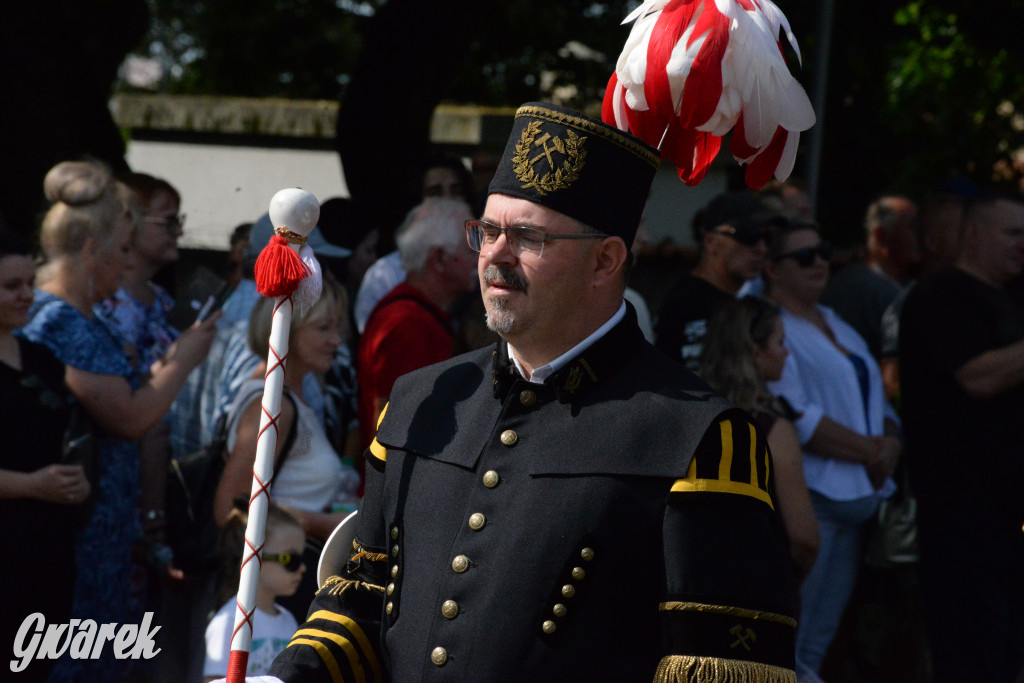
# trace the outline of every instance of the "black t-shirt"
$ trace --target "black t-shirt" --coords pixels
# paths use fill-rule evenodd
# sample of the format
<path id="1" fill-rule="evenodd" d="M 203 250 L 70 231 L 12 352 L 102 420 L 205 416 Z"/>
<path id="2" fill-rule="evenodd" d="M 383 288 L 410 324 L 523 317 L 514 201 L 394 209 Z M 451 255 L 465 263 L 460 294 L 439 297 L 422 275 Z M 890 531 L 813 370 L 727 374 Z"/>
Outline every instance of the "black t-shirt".
<path id="1" fill-rule="evenodd" d="M 70 411 L 71 400 L 64 383 L 64 367 L 45 346 L 19 338 L 22 371 L 0 362 L 0 428 L 3 434 L 3 443 L 0 447 L 0 469 L 29 472 L 60 461 L 64 435 Z M 0 499 L 0 520 L 5 521 L 0 547 L 18 548 L 22 551 L 45 538 L 47 544 L 65 543 L 70 550 L 70 539 L 78 528 L 69 523 L 69 516 L 74 514 L 75 507 L 27 499 Z"/>
<path id="2" fill-rule="evenodd" d="M 668 296 L 660 311 L 655 329 L 655 346 L 693 372 L 699 368 L 700 356 L 710 320 L 717 311 L 734 297 L 703 279 L 686 274 L 678 282 Z"/>
<path id="3" fill-rule="evenodd" d="M 1024 458 L 1018 425 L 1024 417 L 1024 386 L 1017 386 L 990 399 L 978 400 L 968 395 L 954 379 L 954 373 L 971 360 L 988 351 L 999 349 L 1024 338 L 1024 319 L 1009 295 L 958 269 L 946 269 L 924 279 L 908 293 L 900 321 L 899 355 L 904 423 L 913 487 L 920 498 L 938 501 L 987 499 L 1021 507 L 1024 500 Z"/>

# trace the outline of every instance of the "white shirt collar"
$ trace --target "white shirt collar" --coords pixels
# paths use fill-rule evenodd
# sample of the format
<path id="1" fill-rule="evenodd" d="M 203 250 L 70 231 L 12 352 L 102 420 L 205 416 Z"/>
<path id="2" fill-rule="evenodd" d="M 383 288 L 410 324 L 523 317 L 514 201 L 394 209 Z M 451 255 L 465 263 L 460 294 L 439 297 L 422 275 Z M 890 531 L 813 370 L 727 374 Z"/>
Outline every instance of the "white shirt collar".
<path id="1" fill-rule="evenodd" d="M 590 335 L 568 351 L 552 361 L 535 369 L 529 379 L 530 383 L 542 384 L 546 378 L 556 372 L 598 340 L 623 319 L 626 311 L 624 300 L 614 315 Z M 510 357 L 520 375 L 525 378 L 526 374 L 515 355 L 512 347 L 509 343 L 508 352 Z"/>

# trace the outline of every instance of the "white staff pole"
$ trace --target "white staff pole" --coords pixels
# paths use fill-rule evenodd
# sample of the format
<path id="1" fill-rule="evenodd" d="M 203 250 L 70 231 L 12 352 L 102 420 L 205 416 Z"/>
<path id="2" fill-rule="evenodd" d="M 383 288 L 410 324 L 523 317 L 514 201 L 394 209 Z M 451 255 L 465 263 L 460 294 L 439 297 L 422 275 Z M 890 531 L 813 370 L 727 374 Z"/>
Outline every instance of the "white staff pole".
<path id="1" fill-rule="evenodd" d="M 261 262 L 257 263 L 257 282 L 262 295 L 275 294 L 260 425 L 257 443 L 249 508 L 227 673 L 227 683 L 244 683 L 251 642 L 253 622 L 272 480 L 284 385 L 290 326 L 293 309 L 292 293 L 298 285 L 298 280 L 277 277 L 276 269 L 294 272 L 296 261 L 301 266 L 298 250 L 319 219 L 319 204 L 314 196 L 295 187 L 276 192 L 270 203 L 270 215 L 276 234 L 260 258 L 265 268 L 260 272 Z M 280 251 L 264 261 L 264 255 L 275 248 L 294 251 L 294 261 L 290 255 Z M 272 282 L 269 287 L 265 284 L 268 279 Z"/>

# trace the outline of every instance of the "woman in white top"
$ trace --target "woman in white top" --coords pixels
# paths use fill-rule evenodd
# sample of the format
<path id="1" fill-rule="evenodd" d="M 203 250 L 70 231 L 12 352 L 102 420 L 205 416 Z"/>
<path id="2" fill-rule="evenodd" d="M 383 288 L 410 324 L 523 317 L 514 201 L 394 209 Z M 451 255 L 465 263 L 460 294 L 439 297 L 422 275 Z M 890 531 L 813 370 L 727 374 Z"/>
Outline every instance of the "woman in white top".
<path id="1" fill-rule="evenodd" d="M 303 378 L 310 372 L 323 373 L 329 369 L 336 349 L 342 341 L 340 331 L 345 312 L 345 294 L 336 281 L 327 276 L 320 300 L 305 314 L 296 313 L 292 319 L 284 385 L 292 400 L 282 400 L 275 465 L 282 457 L 286 459 L 273 483 L 271 499 L 298 517 L 307 535 L 324 541 L 345 515 L 357 505 L 358 473 L 343 463 L 325 435 L 322 424 L 302 399 Z M 233 422 L 228 441 L 229 457 L 215 496 L 215 515 L 222 525 L 227 519 L 236 496 L 249 496 L 261 415 L 262 384 L 268 364 L 263 360 L 240 391 L 231 412 Z M 264 359 L 268 357 L 269 334 L 274 300 L 263 298 L 254 307 L 250 320 L 249 343 L 254 353 Z M 294 442 L 286 457 L 282 452 L 286 436 L 295 428 Z"/>
<path id="2" fill-rule="evenodd" d="M 271 501 L 285 508 L 298 519 L 308 538 L 306 552 L 307 564 L 314 567 L 322 544 L 344 517 L 358 506 L 359 475 L 352 466 L 344 463 L 332 446 L 320 421 L 302 399 L 303 378 L 310 373 L 324 373 L 330 368 L 336 348 L 342 343 L 341 329 L 346 313 L 345 293 L 334 279 L 325 274 L 323 292 L 319 301 L 306 313 L 292 315 L 284 388 L 292 400 L 282 400 L 275 464 L 285 457 L 270 492 Z M 228 520 L 236 497 L 247 499 L 250 493 L 257 438 L 260 429 L 262 389 L 268 363 L 263 360 L 239 392 L 229 418 L 232 422 L 228 443 L 229 457 L 215 495 L 213 513 L 221 526 Z M 274 299 L 262 298 L 253 309 L 250 319 L 249 344 L 256 356 L 267 359 Z M 303 621 L 315 587 L 315 571 L 309 571 L 294 597 L 280 601 Z M 282 451 L 293 428 L 295 436 L 287 455 Z"/>
<path id="3" fill-rule="evenodd" d="M 768 296 L 781 306 L 788 356 L 780 380 L 769 384 L 769 391 L 786 399 L 800 415 L 794 422 L 803 451 L 804 472 L 820 528 L 820 546 L 817 560 L 801 589 L 802 612 L 797 635 L 797 665 L 817 674 L 853 589 L 861 559 L 866 523 L 874 516 L 880 498 L 890 495 L 895 488 L 891 478 L 902 448 L 895 413 L 885 400 L 879 369 L 864 340 L 830 309 L 818 303 L 828 278 L 830 250 L 813 225 L 802 224 L 780 231 L 770 243 L 765 275 Z"/>

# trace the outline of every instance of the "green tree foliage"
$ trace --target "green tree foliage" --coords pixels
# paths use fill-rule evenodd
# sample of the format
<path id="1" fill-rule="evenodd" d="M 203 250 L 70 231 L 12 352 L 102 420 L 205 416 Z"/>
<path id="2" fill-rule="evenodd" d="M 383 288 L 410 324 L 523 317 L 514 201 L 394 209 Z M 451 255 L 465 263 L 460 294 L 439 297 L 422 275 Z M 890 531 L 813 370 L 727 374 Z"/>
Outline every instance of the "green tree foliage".
<path id="1" fill-rule="evenodd" d="M 159 88 L 170 93 L 205 94 L 312 99 L 336 99 L 342 91 L 362 46 L 362 32 L 367 21 L 381 2 L 377 0 L 362 2 L 339 0 L 159 0 L 153 4 L 153 20 L 148 38 L 137 51 L 161 62 L 167 73 Z"/>
<path id="2" fill-rule="evenodd" d="M 905 34 L 889 51 L 884 118 L 894 134 L 914 140 L 920 153 L 909 155 L 902 167 L 895 170 L 909 186 L 919 185 L 922 178 L 933 183 L 944 175 L 961 175 L 982 183 L 1020 184 L 1024 176 L 1024 63 L 1024 52 L 1019 35 L 1009 35 L 997 26 L 1019 25 L 1024 15 L 1023 2 L 994 3 L 983 10 L 955 6 L 959 4 L 915 1 L 903 6 L 894 13 L 894 25 Z"/>

